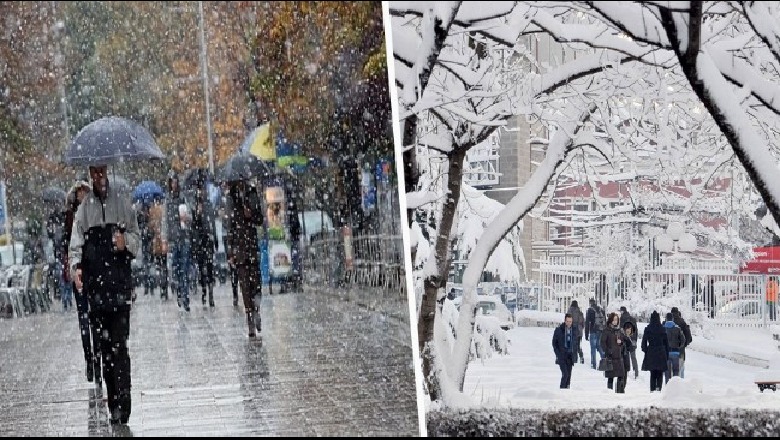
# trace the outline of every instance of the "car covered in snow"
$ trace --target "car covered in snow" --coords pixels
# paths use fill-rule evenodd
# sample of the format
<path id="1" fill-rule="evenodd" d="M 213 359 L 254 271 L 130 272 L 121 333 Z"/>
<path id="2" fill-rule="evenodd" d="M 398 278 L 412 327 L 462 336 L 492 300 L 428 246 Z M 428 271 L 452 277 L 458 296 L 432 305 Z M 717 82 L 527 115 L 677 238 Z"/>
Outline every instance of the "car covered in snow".
<path id="1" fill-rule="evenodd" d="M 514 317 L 503 303 L 501 303 L 500 299 L 493 295 L 477 295 L 477 299 L 476 306 L 478 315 L 493 317 L 497 320 L 501 328 L 505 330 L 511 329 L 515 327 Z"/>

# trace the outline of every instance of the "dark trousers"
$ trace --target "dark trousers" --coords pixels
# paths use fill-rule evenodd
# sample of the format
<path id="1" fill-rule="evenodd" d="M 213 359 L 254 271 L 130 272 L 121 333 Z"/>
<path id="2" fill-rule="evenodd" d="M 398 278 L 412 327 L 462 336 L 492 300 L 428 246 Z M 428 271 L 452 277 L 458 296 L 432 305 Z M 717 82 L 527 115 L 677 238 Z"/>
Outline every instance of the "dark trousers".
<path id="1" fill-rule="evenodd" d="M 650 388 L 651 392 L 654 391 L 661 391 L 663 382 L 664 372 L 666 370 L 651 370 L 650 379 Z"/>
<path id="2" fill-rule="evenodd" d="M 117 311 L 97 311 L 95 315 L 101 336 L 100 343 L 103 360 L 103 376 L 108 394 L 108 405 L 113 418 L 128 418 L 131 411 L 131 365 L 127 343 L 129 337 L 130 319 L 130 308 L 124 308 Z"/>
<path id="3" fill-rule="evenodd" d="M 167 254 L 153 256 L 153 266 L 159 267 L 161 274 L 159 280 L 161 291 L 161 297 L 165 297 L 167 299 L 168 295 L 167 291 L 168 287 L 168 273 L 167 258 Z"/>
<path id="4" fill-rule="evenodd" d="M 627 379 L 626 375 L 615 378 L 608 378 L 607 384 L 609 389 L 615 389 L 616 393 L 624 393 Z M 617 379 L 616 381 L 613 379 Z"/>
<path id="5" fill-rule="evenodd" d="M 204 255 L 199 253 L 196 258 L 196 263 L 198 267 L 199 275 L 199 282 L 205 295 L 207 286 L 213 286 L 215 281 L 214 272 L 213 255 Z"/>
<path id="6" fill-rule="evenodd" d="M 238 269 L 233 265 L 228 265 L 228 269 L 230 280 L 233 296 L 233 297 L 237 299 L 239 282 L 238 273 Z"/>
<path id="7" fill-rule="evenodd" d="M 561 370 L 562 376 L 560 383 L 560 388 L 565 389 L 570 388 L 570 384 L 572 371 L 573 367 L 573 359 L 571 355 L 565 355 L 558 364 Z"/>
<path id="8" fill-rule="evenodd" d="M 246 312 L 254 312 L 256 307 L 256 301 L 259 302 L 261 297 L 261 289 L 259 269 L 258 264 L 256 260 L 249 260 L 248 262 L 237 264 L 237 275 L 240 286 Z"/>
<path id="9" fill-rule="evenodd" d="M 75 283 L 73 283 L 72 287 L 75 297 L 82 343 L 85 359 L 89 362 L 93 362 L 92 337 L 89 314 L 89 304 L 87 295 L 83 291 L 79 292 L 76 288 Z"/>

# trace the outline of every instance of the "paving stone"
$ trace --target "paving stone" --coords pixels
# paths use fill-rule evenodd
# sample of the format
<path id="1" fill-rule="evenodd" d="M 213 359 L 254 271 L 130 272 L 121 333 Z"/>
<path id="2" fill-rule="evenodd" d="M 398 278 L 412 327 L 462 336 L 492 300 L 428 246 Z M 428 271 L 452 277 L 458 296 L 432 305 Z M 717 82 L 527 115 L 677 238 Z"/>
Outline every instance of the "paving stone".
<path id="1" fill-rule="evenodd" d="M 380 302 L 369 308 L 333 289 L 307 287 L 303 291 L 263 296 L 261 311 L 263 330 L 257 339 L 249 339 L 242 305 L 234 309 L 228 284 L 215 289 L 216 308 L 202 307 L 197 295 L 189 313 L 178 308 L 175 300 L 163 301 L 157 296 L 145 296 L 140 289 L 131 314 L 130 354 L 132 365 L 132 414 L 127 427 L 110 426 L 104 386 L 100 394 L 86 378 L 76 313 L 56 311 L 14 319 L 0 319 L 0 436 L 251 436 L 418 435 L 415 382 L 406 303 Z"/>

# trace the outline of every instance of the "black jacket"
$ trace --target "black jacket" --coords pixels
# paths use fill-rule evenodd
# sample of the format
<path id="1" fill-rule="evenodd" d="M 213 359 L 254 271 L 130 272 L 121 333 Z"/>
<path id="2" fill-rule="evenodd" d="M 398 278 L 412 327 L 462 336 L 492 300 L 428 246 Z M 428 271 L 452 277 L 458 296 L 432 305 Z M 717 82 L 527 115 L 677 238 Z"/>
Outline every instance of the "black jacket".
<path id="1" fill-rule="evenodd" d="M 560 364 L 561 361 L 571 359 L 571 363 L 575 363 L 579 347 L 579 330 L 576 325 L 572 325 L 572 334 L 571 349 L 567 352 L 565 345 L 565 322 L 556 328 L 553 335 L 552 344 L 556 357 L 556 363 Z"/>
<path id="2" fill-rule="evenodd" d="M 666 370 L 669 348 L 666 330 L 660 323 L 651 323 L 644 330 L 641 346 L 642 350 L 645 354 L 642 364 L 642 371 L 653 371 Z"/>
<path id="3" fill-rule="evenodd" d="M 685 348 L 691 344 L 692 340 L 692 335 L 690 330 L 690 326 L 687 323 L 682 317 L 682 316 L 678 314 L 674 314 L 674 322 L 679 326 L 683 333 L 685 337 L 685 344 L 680 350 L 681 358 L 685 359 Z"/>

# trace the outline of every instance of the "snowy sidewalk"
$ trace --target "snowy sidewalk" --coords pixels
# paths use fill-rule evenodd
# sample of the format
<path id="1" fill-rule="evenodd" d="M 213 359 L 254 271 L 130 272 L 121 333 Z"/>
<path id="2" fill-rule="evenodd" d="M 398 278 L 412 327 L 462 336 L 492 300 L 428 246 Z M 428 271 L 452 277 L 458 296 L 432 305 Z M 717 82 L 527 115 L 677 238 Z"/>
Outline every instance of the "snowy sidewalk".
<path id="1" fill-rule="evenodd" d="M 228 285 L 216 288 L 214 309 L 200 305 L 200 296 L 194 297 L 190 314 L 179 310 L 174 299 L 166 302 L 140 293 L 131 315 L 132 413 L 127 429 L 113 429 L 109 426 L 106 401 L 95 397 L 94 385 L 85 380 L 83 355 L 75 312 L 54 312 L 0 322 L 0 436 L 84 436 L 88 435 L 197 436 L 398 435 L 419 436 L 413 357 L 408 339 L 404 345 L 398 326 L 383 313 L 372 311 L 317 290 L 264 296 L 262 304 L 263 333 L 255 340 L 249 340 L 242 306 L 234 309 Z"/>

